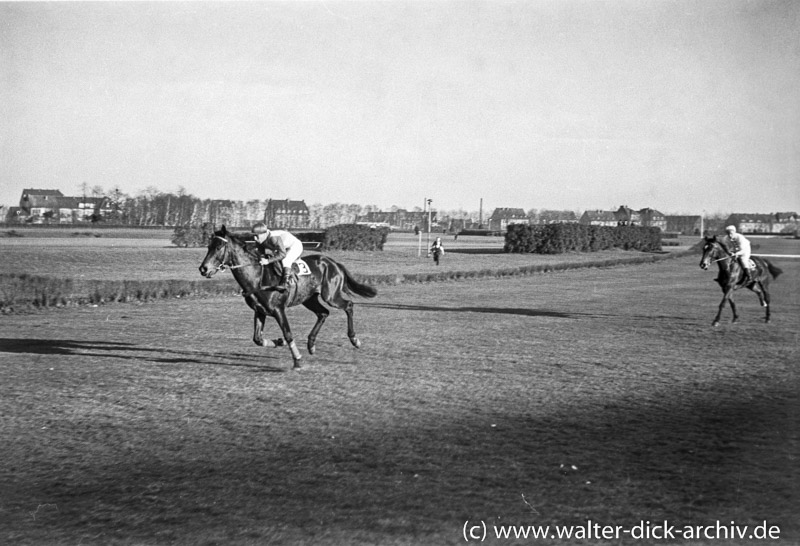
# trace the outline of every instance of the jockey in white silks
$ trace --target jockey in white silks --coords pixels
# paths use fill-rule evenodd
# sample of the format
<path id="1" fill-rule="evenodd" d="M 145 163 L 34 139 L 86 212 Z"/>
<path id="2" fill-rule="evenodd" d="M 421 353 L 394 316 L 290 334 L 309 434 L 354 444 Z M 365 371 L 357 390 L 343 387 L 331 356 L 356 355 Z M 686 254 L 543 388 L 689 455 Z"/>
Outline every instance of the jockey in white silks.
<path id="1" fill-rule="evenodd" d="M 755 282 L 754 273 L 750 266 L 751 245 L 748 239 L 736 231 L 736 226 L 730 225 L 725 228 L 729 240 L 733 246 L 734 250 L 733 256 L 737 258 L 747 276 L 747 283 Z"/>
<path id="2" fill-rule="evenodd" d="M 258 222 L 252 226 L 251 230 L 255 235 L 255 239 L 262 254 L 266 254 L 267 250 L 271 252 L 270 258 L 264 257 L 259 260 L 262 265 L 266 266 L 279 261 L 282 265 L 281 282 L 274 288 L 283 291 L 287 289 L 292 269 L 292 265 L 301 255 L 303 251 L 303 245 L 301 241 L 286 230 L 269 230 L 264 222 Z"/>

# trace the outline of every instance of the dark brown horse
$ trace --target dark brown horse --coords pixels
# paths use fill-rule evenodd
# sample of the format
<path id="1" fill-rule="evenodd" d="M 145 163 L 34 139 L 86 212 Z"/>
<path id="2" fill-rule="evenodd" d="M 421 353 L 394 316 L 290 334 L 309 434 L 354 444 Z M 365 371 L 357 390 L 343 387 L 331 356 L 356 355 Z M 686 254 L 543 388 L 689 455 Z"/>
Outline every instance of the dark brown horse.
<path id="1" fill-rule="evenodd" d="M 259 261 L 260 257 L 254 244 L 248 247 L 246 239 L 228 232 L 223 225 L 221 230 L 216 232 L 210 242 L 207 254 L 199 268 L 201 275 L 211 278 L 216 272 L 230 268 L 236 280 L 243 290 L 244 301 L 255 312 L 253 341 L 260 346 L 274 346 L 282 343 L 263 339 L 263 332 L 267 316 L 271 316 L 276 320 L 291 351 L 295 368 L 300 368 L 301 355 L 296 346 L 285 312 L 286 308 L 301 304 L 316 314 L 317 320 L 308 337 L 307 347 L 310 354 L 314 354 L 317 334 L 330 313 L 321 300 L 333 307 L 344 310 L 347 316 L 347 335 L 354 347 L 359 348 L 362 344 L 356 336 L 353 324 L 353 302 L 350 296 L 356 295 L 367 298 L 375 297 L 378 293 L 373 287 L 356 281 L 343 265 L 326 256 L 318 254 L 309 255 L 303 258 L 310 271 L 308 275 L 299 275 L 288 291 L 279 291 L 273 288 L 280 283 L 280 277 L 269 267 L 264 267 L 263 278 L 266 288 L 262 289 L 262 267 Z"/>
<path id="2" fill-rule="evenodd" d="M 716 327 L 719 323 L 721 314 L 727 301 L 730 305 L 733 315 L 733 322 L 738 322 L 738 316 L 732 295 L 735 290 L 746 287 L 756 293 L 766 313 L 765 322 L 770 322 L 770 297 L 768 289 L 771 279 L 776 279 L 783 271 L 763 257 L 750 257 L 756 267 L 753 273 L 753 281 L 748 281 L 746 273 L 741 266 L 738 259 L 734 257 L 727 247 L 716 236 L 705 238 L 700 266 L 703 270 L 707 270 L 711 264 L 717 262 L 719 269 L 719 274 L 715 280 L 720 286 L 724 294 L 717 314 L 712 324 Z"/>

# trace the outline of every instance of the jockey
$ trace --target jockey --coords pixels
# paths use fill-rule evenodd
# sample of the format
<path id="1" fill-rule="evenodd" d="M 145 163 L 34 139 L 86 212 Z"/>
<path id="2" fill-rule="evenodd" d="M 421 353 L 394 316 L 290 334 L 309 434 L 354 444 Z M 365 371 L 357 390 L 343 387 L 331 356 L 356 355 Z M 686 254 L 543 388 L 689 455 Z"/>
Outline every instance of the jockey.
<path id="1" fill-rule="evenodd" d="M 746 274 L 748 284 L 755 282 L 754 273 L 750 266 L 750 262 L 751 246 L 749 240 L 741 234 L 737 233 L 735 226 L 731 225 L 725 228 L 729 240 L 735 249 L 733 255 L 739 262 Z"/>
<path id="2" fill-rule="evenodd" d="M 282 266 L 281 281 L 275 288 L 280 291 L 287 290 L 293 264 L 301 255 L 303 251 L 303 243 L 289 232 L 284 230 L 269 230 L 264 222 L 258 222 L 252 226 L 251 230 L 254 234 L 260 252 L 266 256 L 268 250 L 272 256 L 260 258 L 260 263 L 265 266 L 279 261 Z"/>
<path id="3" fill-rule="evenodd" d="M 437 237 L 431 247 L 430 252 L 434 254 L 434 258 L 438 266 L 439 256 L 444 255 L 445 252 L 441 237 Z"/>

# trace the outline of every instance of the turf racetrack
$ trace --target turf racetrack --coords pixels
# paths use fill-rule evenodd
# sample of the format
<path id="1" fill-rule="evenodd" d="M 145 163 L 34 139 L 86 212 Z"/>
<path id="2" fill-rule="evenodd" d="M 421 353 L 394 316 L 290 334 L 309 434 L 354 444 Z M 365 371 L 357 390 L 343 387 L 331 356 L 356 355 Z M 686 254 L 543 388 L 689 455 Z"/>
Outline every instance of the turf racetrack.
<path id="1" fill-rule="evenodd" d="M 319 336 L 316 356 L 307 356 L 303 343 L 315 317 L 304 309 L 292 308 L 289 318 L 304 355 L 304 370 L 292 373 L 288 348 L 260 349 L 250 342 L 252 314 L 236 297 L 82 308 L 0 318 L 0 405 L 1 459 L 0 542 L 7 544 L 159 545 L 164 544 L 438 545 L 464 543 L 465 523 L 488 526 L 487 544 L 516 543 L 493 536 L 495 525 L 635 525 L 643 521 L 677 526 L 779 526 L 781 538 L 769 544 L 798 543 L 798 333 L 800 329 L 800 261 L 775 259 L 786 273 L 773 285 L 773 322 L 767 325 L 753 293 L 736 293 L 742 321 L 731 325 L 729 309 L 717 329 L 710 324 L 721 296 L 712 272 L 701 272 L 694 257 L 647 265 L 571 271 L 505 279 L 381 287 L 379 298 L 356 305 L 356 327 L 364 348 L 355 351 L 345 336 L 345 314 L 334 311 Z M 764 544 L 744 539 L 637 540 L 624 535 L 619 540 L 518 540 L 527 544 Z"/>

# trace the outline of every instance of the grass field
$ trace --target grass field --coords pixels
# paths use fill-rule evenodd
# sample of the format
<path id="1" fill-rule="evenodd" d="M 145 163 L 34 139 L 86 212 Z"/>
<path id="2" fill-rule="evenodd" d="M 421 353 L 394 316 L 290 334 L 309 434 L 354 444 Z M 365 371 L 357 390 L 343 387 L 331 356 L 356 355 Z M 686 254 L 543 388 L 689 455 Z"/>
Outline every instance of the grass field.
<path id="1" fill-rule="evenodd" d="M 166 234 L 159 238 L 100 237 L 96 238 L 44 237 L 38 231 L 21 238 L 0 238 L 0 247 L 5 259 L 0 262 L 0 273 L 24 273 L 47 276 L 67 276 L 77 279 L 136 280 L 199 279 L 198 267 L 206 252 L 206 248 L 178 248 L 171 245 Z M 568 262 L 585 262 L 634 256 L 642 253 L 616 250 L 582 254 L 554 255 L 508 254 L 502 253 L 503 239 L 499 237 L 461 237 L 456 241 L 446 241 L 448 251 L 438 268 L 426 255 L 424 237 L 421 250 L 417 238 L 410 234 L 397 233 L 391 235 L 383 252 L 355 252 L 333 251 L 326 253 L 345 264 L 354 273 L 362 275 L 389 275 L 397 273 L 409 273 L 460 271 L 478 271 L 488 269 L 511 268 L 535 264 L 550 265 Z M 689 241 L 686 245 L 675 249 L 688 249 Z"/>
<path id="2" fill-rule="evenodd" d="M 766 325 L 754 294 L 737 294 L 742 321 L 710 328 L 720 295 L 713 273 L 699 270 L 696 256 L 653 264 L 577 270 L 512 278 L 381 287 L 379 298 L 356 305 L 356 327 L 365 347 L 355 351 L 346 339 L 344 314 L 335 311 L 319 335 L 317 356 L 306 356 L 304 371 L 285 373 L 292 363 L 287 349 L 261 349 L 251 344 L 251 314 L 239 298 L 228 297 L 68 309 L 1 318 L 0 355 L 1 461 L 0 542 L 11 544 L 164 544 L 433 545 L 462 543 L 464 523 L 489 526 L 487 543 L 596 544 L 762 544 L 753 540 L 502 540 L 493 538 L 492 526 L 582 524 L 633 526 L 642 520 L 675 525 L 756 525 L 766 521 L 782 530 L 777 544 L 798 544 L 798 475 L 800 395 L 796 362 L 800 324 L 800 261 L 775 259 L 786 272 L 773 286 L 773 322 Z M 303 342 L 314 316 L 302 308 L 288 314 L 297 338 Z M 184 250 L 168 249 L 174 256 L 185 252 L 193 275 L 200 260 Z M 364 272 L 374 262 L 342 259 L 356 271 Z M 791 254 L 793 241 L 769 243 Z"/>

